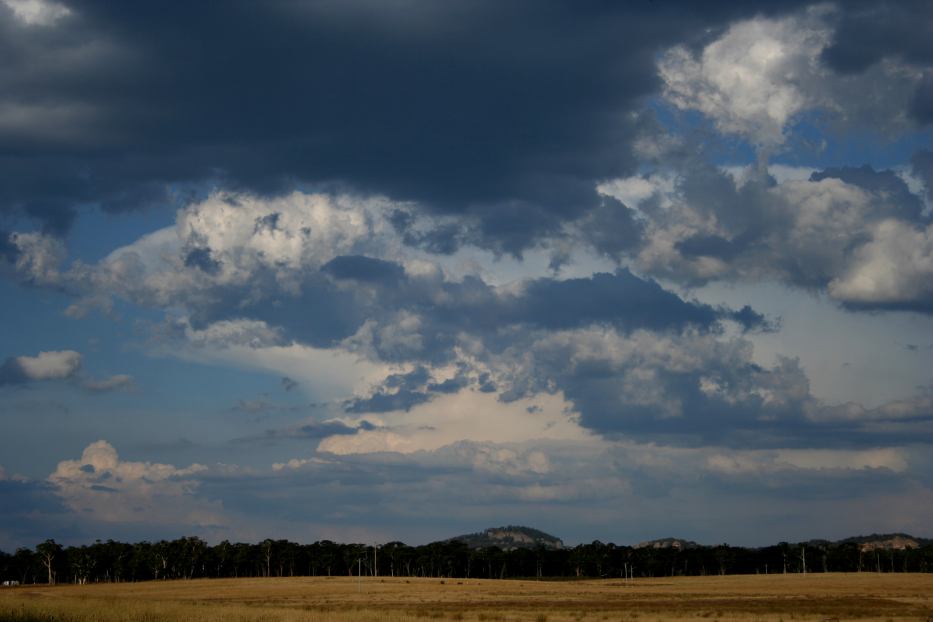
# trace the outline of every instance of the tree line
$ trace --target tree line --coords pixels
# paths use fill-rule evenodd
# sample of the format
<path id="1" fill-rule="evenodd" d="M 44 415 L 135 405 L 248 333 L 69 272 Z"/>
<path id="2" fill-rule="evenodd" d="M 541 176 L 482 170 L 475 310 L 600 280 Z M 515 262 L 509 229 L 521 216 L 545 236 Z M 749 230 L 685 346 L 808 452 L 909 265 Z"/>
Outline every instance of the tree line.
<path id="1" fill-rule="evenodd" d="M 381 545 L 345 544 L 325 540 L 307 544 L 268 539 L 258 543 L 234 543 L 224 541 L 212 546 L 196 536 L 171 540 L 131 543 L 108 540 L 86 545 L 65 547 L 50 539 L 32 548 L 21 548 L 11 554 L 0 551 L 0 577 L 4 582 L 29 583 L 65 583 L 124 582 L 177 579 L 246 577 L 322 576 L 363 576 L 491 578 L 587 578 L 684 576 L 723 574 L 843 572 L 933 572 L 933 543 L 927 542 L 919 548 L 896 550 L 863 550 L 859 542 L 828 542 L 786 543 L 760 548 L 735 547 L 726 544 L 679 549 L 623 546 L 598 541 L 557 550 L 547 548 L 503 550 L 497 547 L 471 549 L 461 541 L 443 541 L 413 547 L 397 541 Z"/>

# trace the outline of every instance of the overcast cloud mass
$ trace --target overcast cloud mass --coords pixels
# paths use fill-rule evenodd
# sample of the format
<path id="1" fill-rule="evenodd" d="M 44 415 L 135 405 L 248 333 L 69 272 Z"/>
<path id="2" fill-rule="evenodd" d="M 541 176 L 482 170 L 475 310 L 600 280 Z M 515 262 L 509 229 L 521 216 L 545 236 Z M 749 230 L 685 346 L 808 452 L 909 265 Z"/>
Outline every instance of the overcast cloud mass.
<path id="1" fill-rule="evenodd" d="M 573 543 L 596 539 L 626 543 L 666 536 L 746 545 L 897 530 L 933 537 L 933 97 L 933 10 L 928 3 L 448 2 L 113 3 L 90 0 L 0 0 L 0 420 L 0 548 L 8 550 L 52 537 L 67 543 L 199 535 L 211 541 L 287 538 L 423 542 L 501 524 L 529 524 Z"/>

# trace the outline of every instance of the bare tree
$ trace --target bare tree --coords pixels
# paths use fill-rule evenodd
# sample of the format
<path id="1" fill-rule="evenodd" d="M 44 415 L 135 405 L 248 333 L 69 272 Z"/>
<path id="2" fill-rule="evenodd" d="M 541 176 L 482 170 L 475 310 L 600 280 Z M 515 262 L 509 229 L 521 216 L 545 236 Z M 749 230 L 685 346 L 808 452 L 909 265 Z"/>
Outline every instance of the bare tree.
<path id="1" fill-rule="evenodd" d="M 263 572 L 265 577 L 271 577 L 271 562 L 273 546 L 273 540 L 267 539 L 261 543 L 264 563 Z"/>
<path id="2" fill-rule="evenodd" d="M 62 552 L 62 547 L 52 539 L 49 539 L 44 542 L 36 546 L 36 550 L 43 565 L 47 569 L 48 575 L 48 583 L 51 585 L 55 584 L 55 562 L 57 555 Z"/>

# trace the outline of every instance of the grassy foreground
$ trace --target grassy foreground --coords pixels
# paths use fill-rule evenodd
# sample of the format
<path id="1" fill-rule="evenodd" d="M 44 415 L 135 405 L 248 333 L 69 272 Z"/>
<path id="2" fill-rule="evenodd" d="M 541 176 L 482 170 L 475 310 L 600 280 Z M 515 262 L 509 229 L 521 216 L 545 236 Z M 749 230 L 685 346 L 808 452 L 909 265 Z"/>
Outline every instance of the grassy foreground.
<path id="1" fill-rule="evenodd" d="M 620 580 L 559 582 L 369 578 L 322 578 L 218 579 L 120 584 L 33 586 L 0 589 L 0 620 L 82 622 L 140 621 L 241 622 L 313 622 L 463 620 L 556 622 L 588 620 L 596 621 L 753 620 L 767 621 L 794 620 L 933 620 L 933 574 L 842 574 L 772 575 L 639 579 L 628 585 Z"/>

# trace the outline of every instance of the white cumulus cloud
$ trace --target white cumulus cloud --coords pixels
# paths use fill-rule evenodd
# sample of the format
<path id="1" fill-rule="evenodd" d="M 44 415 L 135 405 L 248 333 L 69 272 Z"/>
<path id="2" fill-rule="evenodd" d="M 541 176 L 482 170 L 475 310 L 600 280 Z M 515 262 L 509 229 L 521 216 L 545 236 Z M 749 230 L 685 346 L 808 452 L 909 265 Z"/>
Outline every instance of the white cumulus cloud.
<path id="1" fill-rule="evenodd" d="M 168 464 L 121 460 L 115 448 L 105 440 L 99 440 L 87 446 L 78 460 L 62 460 L 48 479 L 69 508 L 96 521 L 112 523 L 186 524 L 198 527 L 218 525 L 224 523 L 219 504 L 196 497 L 198 482 L 192 477 L 208 468 L 197 463 L 181 469 Z"/>
<path id="2" fill-rule="evenodd" d="M 18 356 L 7 359 L 0 367 L 0 384 L 17 384 L 42 381 L 70 379 L 76 377 L 80 370 L 82 362 L 81 354 L 72 350 L 43 351 L 34 356 Z"/>
<path id="3" fill-rule="evenodd" d="M 854 260 L 846 271 L 829 283 L 828 291 L 834 298 L 855 305 L 866 305 L 928 306 L 933 298 L 933 225 L 921 228 L 891 218 L 878 224 L 871 229 L 871 240 L 856 252 Z"/>
<path id="4" fill-rule="evenodd" d="M 831 31 L 821 20 L 826 9 L 813 8 L 803 14 L 779 19 L 757 18 L 736 23 L 719 39 L 709 44 L 697 58 L 684 47 L 675 47 L 664 55 L 659 65 L 659 72 L 665 84 L 665 97 L 679 108 L 699 110 L 713 119 L 720 131 L 742 135 L 760 147 L 774 147 L 784 142 L 784 129 L 793 117 L 815 103 L 805 86 L 820 75 L 819 54 L 829 43 Z"/>

